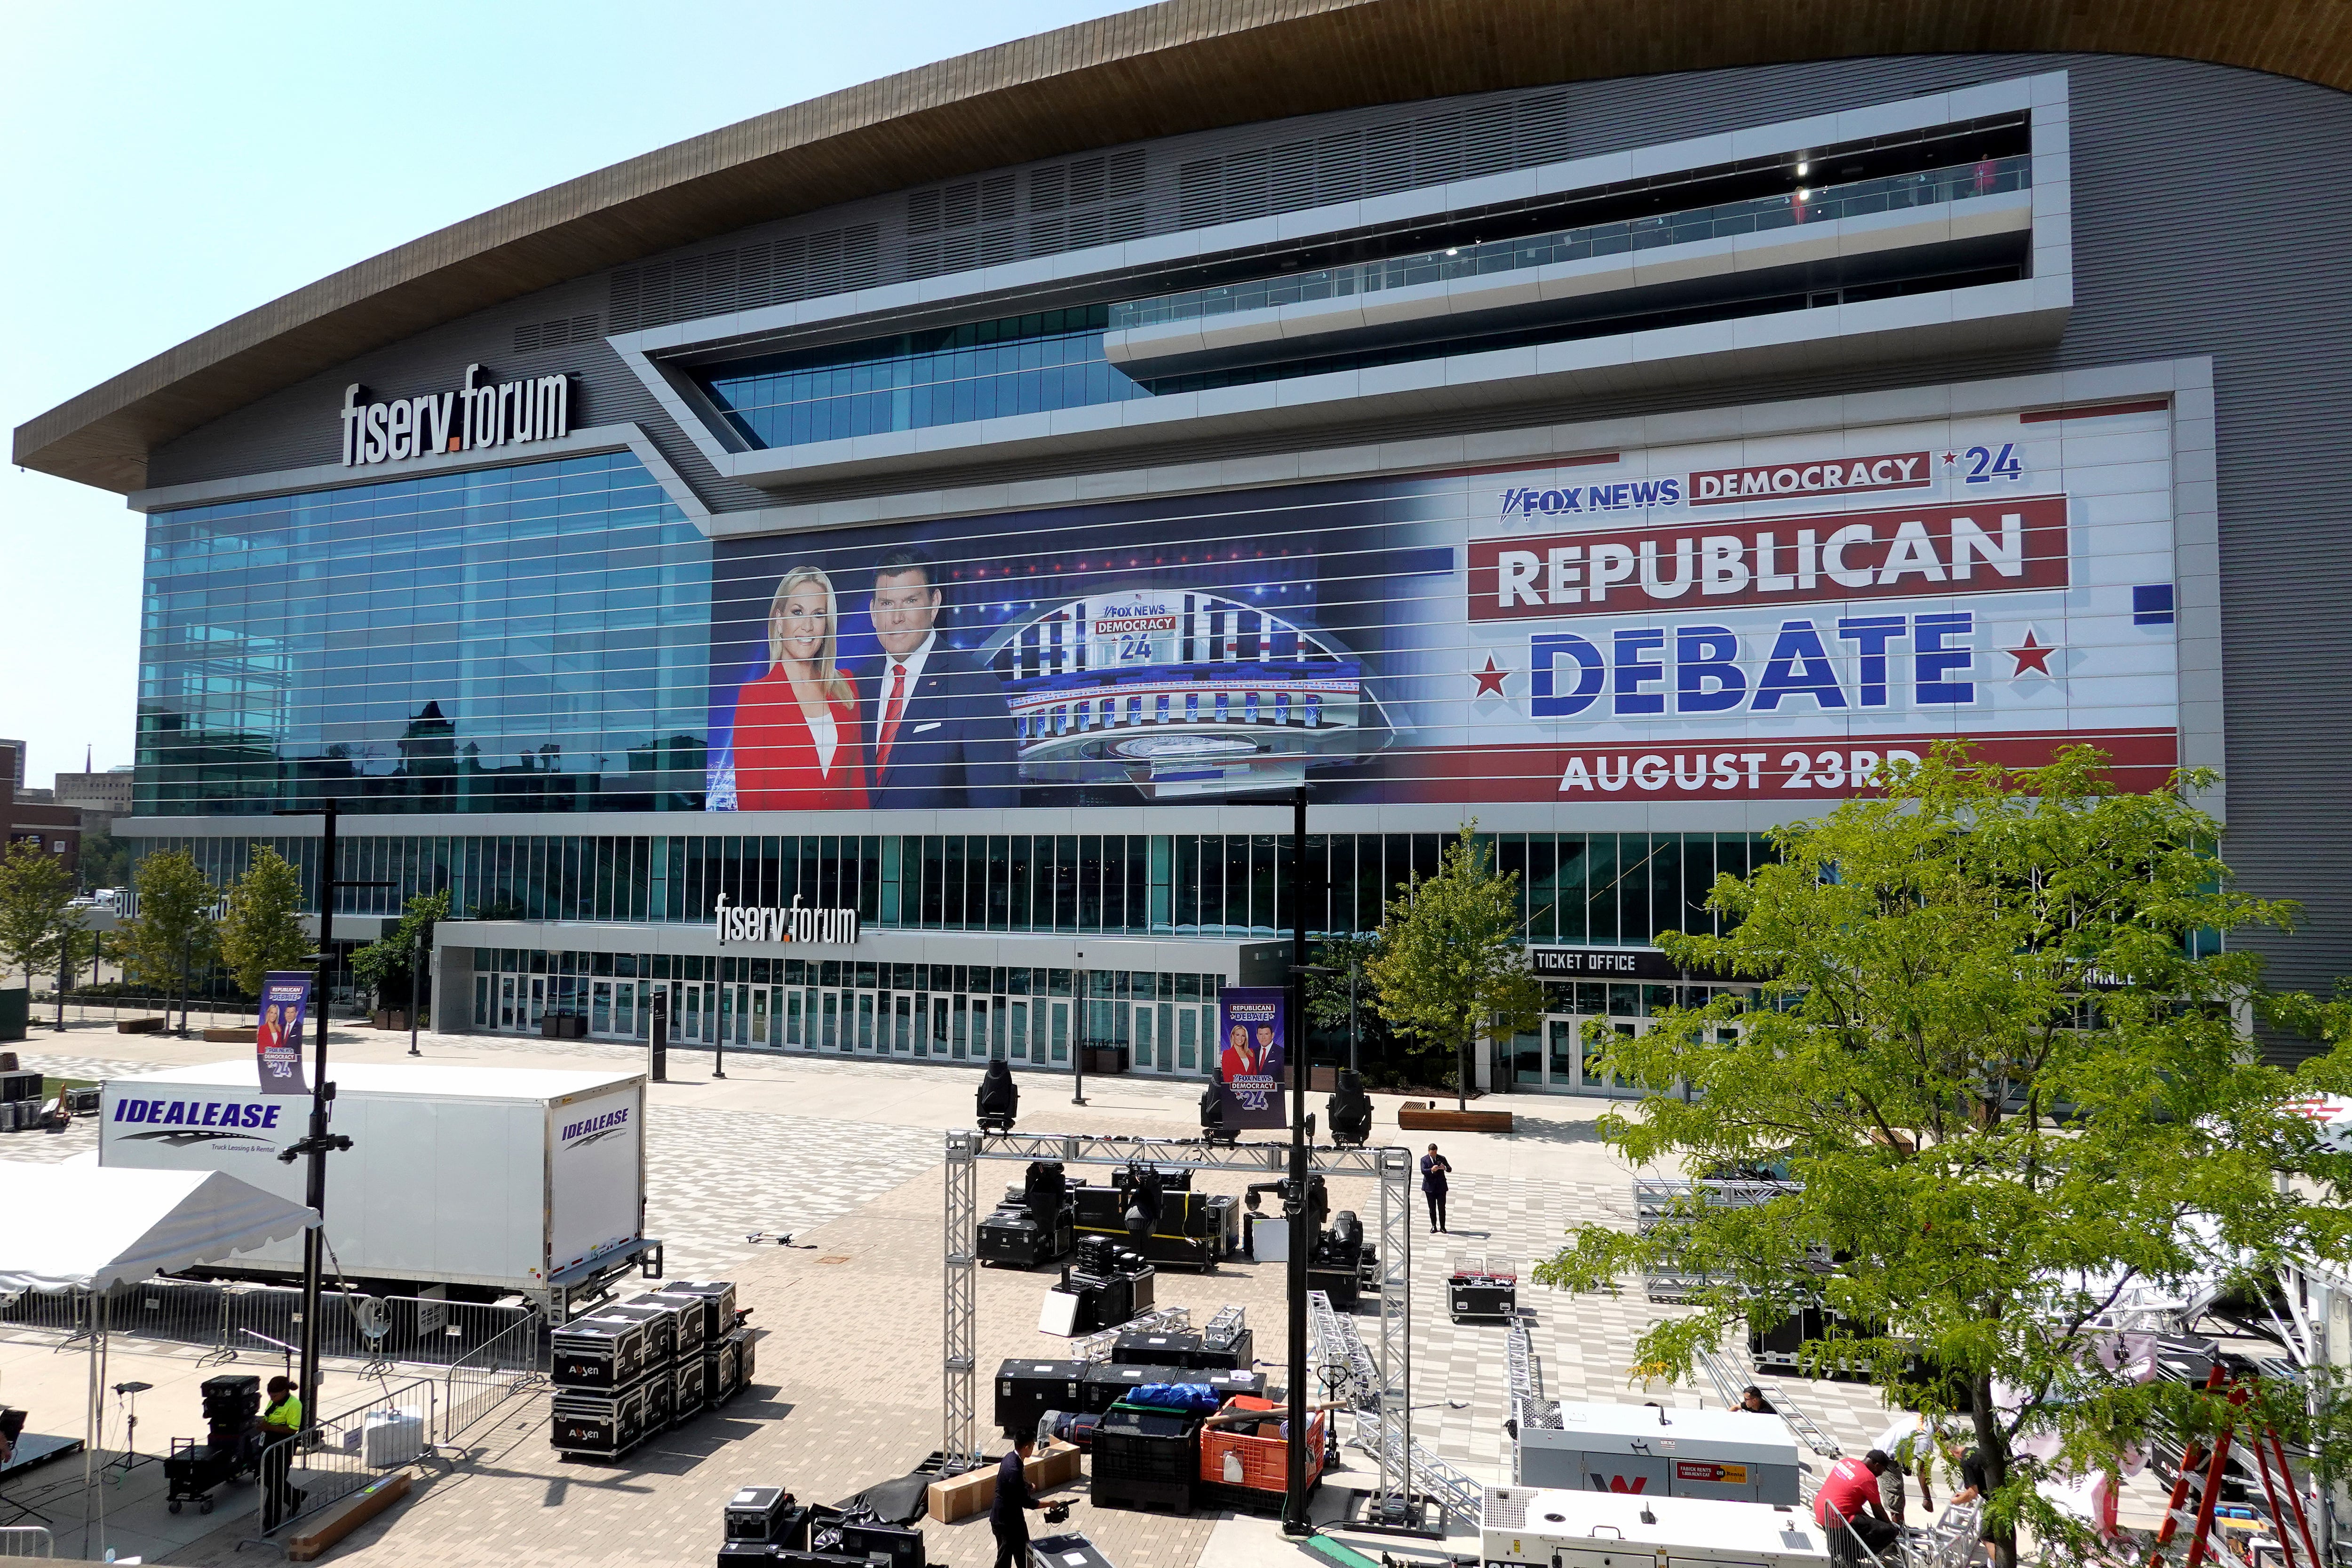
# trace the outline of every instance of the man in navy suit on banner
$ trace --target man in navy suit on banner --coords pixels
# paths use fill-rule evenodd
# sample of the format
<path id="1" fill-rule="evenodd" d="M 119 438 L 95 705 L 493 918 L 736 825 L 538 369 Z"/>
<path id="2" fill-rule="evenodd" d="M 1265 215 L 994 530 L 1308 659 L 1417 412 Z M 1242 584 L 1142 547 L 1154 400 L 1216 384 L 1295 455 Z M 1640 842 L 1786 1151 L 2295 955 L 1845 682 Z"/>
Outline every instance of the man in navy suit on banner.
<path id="1" fill-rule="evenodd" d="M 1012 807 L 1020 805 L 1013 721 L 999 679 L 968 655 L 941 645 L 935 628 L 942 600 L 933 563 L 919 551 L 903 547 L 886 552 L 877 565 L 869 616 L 885 655 L 877 668 L 859 681 L 862 710 L 866 715 L 870 805 L 877 808 Z"/>

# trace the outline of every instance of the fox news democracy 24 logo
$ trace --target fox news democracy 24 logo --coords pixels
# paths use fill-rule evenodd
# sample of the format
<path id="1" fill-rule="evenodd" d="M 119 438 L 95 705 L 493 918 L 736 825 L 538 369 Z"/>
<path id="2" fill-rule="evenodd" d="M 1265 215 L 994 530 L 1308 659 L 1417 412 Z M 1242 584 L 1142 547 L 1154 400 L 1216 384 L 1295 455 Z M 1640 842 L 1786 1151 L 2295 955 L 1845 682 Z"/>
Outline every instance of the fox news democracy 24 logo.
<path id="1" fill-rule="evenodd" d="M 1705 505 L 1777 499 L 1795 495 L 1846 493 L 1924 488 L 1933 483 L 1932 454 L 1923 450 L 1854 458 L 1838 458 L 1689 472 L 1685 476 L 1547 489 L 1515 487 L 1502 492 L 1501 515 L 1510 517 L 1647 510 L 1681 504 Z M 1993 462 L 2014 458 L 2013 448 L 1989 456 Z"/>
<path id="2" fill-rule="evenodd" d="M 2011 412 L 1919 425 L 1866 454 L 1708 468 L 1664 449 L 1591 459 L 1675 471 L 1659 478 L 1498 491 L 1501 519 L 1526 531 L 1464 541 L 1462 562 L 1472 702 L 1465 744 L 1414 747 L 1404 758 L 1419 799 L 1816 800 L 1867 791 L 1880 761 L 1915 759 L 1937 739 L 1969 739 L 1989 761 L 2031 766 L 2073 741 L 2106 750 L 2129 787 L 2157 787 L 2178 760 L 2179 717 L 2168 421 L 2160 411 L 2070 448 Z M 1868 504 L 1877 494 L 1929 491 L 1897 505 Z M 1622 517 L 1687 506 L 1680 518 Z M 1835 449 L 1839 435 L 1824 431 L 1815 452 Z"/>

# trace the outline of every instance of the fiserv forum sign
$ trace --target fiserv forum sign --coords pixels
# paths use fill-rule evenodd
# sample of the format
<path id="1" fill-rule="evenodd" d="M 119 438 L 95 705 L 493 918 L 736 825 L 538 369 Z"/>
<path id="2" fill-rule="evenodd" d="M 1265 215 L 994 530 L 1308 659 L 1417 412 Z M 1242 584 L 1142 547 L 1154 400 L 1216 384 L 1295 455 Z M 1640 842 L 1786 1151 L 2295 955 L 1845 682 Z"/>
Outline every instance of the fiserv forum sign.
<path id="1" fill-rule="evenodd" d="M 468 364 L 461 387 L 452 391 L 387 401 L 367 401 L 362 384 L 347 385 L 341 411 L 341 464 L 350 467 L 555 439 L 569 434 L 569 375 L 561 374 L 478 384 L 483 366 Z"/>

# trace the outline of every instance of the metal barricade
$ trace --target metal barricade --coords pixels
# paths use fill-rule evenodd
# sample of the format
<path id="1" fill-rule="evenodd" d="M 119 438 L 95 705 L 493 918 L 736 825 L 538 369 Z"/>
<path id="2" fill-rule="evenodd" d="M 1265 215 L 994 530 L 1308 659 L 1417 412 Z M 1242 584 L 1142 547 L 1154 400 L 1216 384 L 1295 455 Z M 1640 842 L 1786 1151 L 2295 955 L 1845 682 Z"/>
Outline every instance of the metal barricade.
<path id="1" fill-rule="evenodd" d="M 46 1526 L 0 1526 L 0 1558 L 53 1558 L 55 1554 L 54 1537 Z"/>
<path id="2" fill-rule="evenodd" d="M 511 1324 L 449 1365 L 445 1380 L 440 1435 L 445 1441 L 467 1430 L 514 1395 L 540 1384 L 544 1373 L 544 1323 L 535 1315 Z"/>
<path id="3" fill-rule="evenodd" d="M 260 1461 L 258 1540 L 280 1536 L 287 1527 L 434 1451 L 436 1425 L 436 1385 L 431 1379 L 419 1379 L 387 1388 L 354 1408 L 321 1421 L 305 1432 L 273 1442 L 263 1449 Z"/>

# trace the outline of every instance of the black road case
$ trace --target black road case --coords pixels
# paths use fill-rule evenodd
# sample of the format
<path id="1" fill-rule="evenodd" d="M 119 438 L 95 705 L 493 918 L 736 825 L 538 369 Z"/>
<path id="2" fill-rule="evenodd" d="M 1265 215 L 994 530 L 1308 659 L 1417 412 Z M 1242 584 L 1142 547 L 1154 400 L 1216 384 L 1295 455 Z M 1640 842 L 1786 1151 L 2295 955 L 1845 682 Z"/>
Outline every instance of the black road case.
<path id="1" fill-rule="evenodd" d="M 1155 1333 L 1122 1333 L 1116 1340 L 1110 1359 L 1116 1364 L 1194 1367 L 1205 1364 L 1199 1359 L 1203 1349 L 1201 1335 L 1188 1332 L 1159 1332 Z"/>
<path id="2" fill-rule="evenodd" d="M 708 1362 L 698 1351 L 694 1354 L 681 1358 L 670 1363 L 673 1421 L 681 1422 L 702 1411 L 708 1405 L 707 1392 Z"/>
<path id="3" fill-rule="evenodd" d="M 1040 1361 L 1014 1357 L 1003 1362 L 995 1379 L 994 1423 L 1006 1436 L 1015 1438 L 1035 1433 L 1039 1418 L 1048 1410 L 1076 1411 L 1083 1409 L 1084 1385 L 1090 1363 L 1073 1361 Z"/>
<path id="4" fill-rule="evenodd" d="M 629 1320 L 590 1317 L 572 1321 L 551 1334 L 551 1383 L 559 1388 L 613 1390 L 628 1387 L 639 1380 L 646 1364 L 650 1331 L 644 1323 Z"/>
<path id="5" fill-rule="evenodd" d="M 673 1281 L 666 1283 L 657 1294 L 665 1296 L 687 1296 L 699 1299 L 705 1306 L 703 1342 L 707 1344 L 735 1327 L 736 1288 L 732 1282 L 702 1282 Z"/>
<path id="6" fill-rule="evenodd" d="M 1147 1384 L 1207 1381 L 1208 1375 L 1178 1366 L 1152 1366 L 1128 1364 L 1098 1363 L 1088 1366 L 1084 1375 L 1080 1403 L 1074 1407 L 1088 1414 L 1108 1411 L 1131 1390 Z"/>
<path id="7" fill-rule="evenodd" d="M 675 1356 L 677 1346 L 677 1321 L 683 1312 L 656 1306 L 625 1303 L 599 1307 L 593 1316 L 599 1320 L 625 1320 L 642 1323 L 646 1331 L 645 1363 L 648 1366 L 667 1363 Z"/>
<path id="8" fill-rule="evenodd" d="M 667 1429 L 676 1423 L 673 1371 L 668 1363 L 660 1363 L 650 1368 L 636 1386 L 643 1399 L 642 1430 L 645 1436 L 651 1436 Z"/>
<path id="9" fill-rule="evenodd" d="M 551 1398 L 551 1446 L 561 1453 L 614 1458 L 635 1447 L 645 1436 L 643 1387 L 634 1386 L 620 1390 L 558 1389 Z"/>

